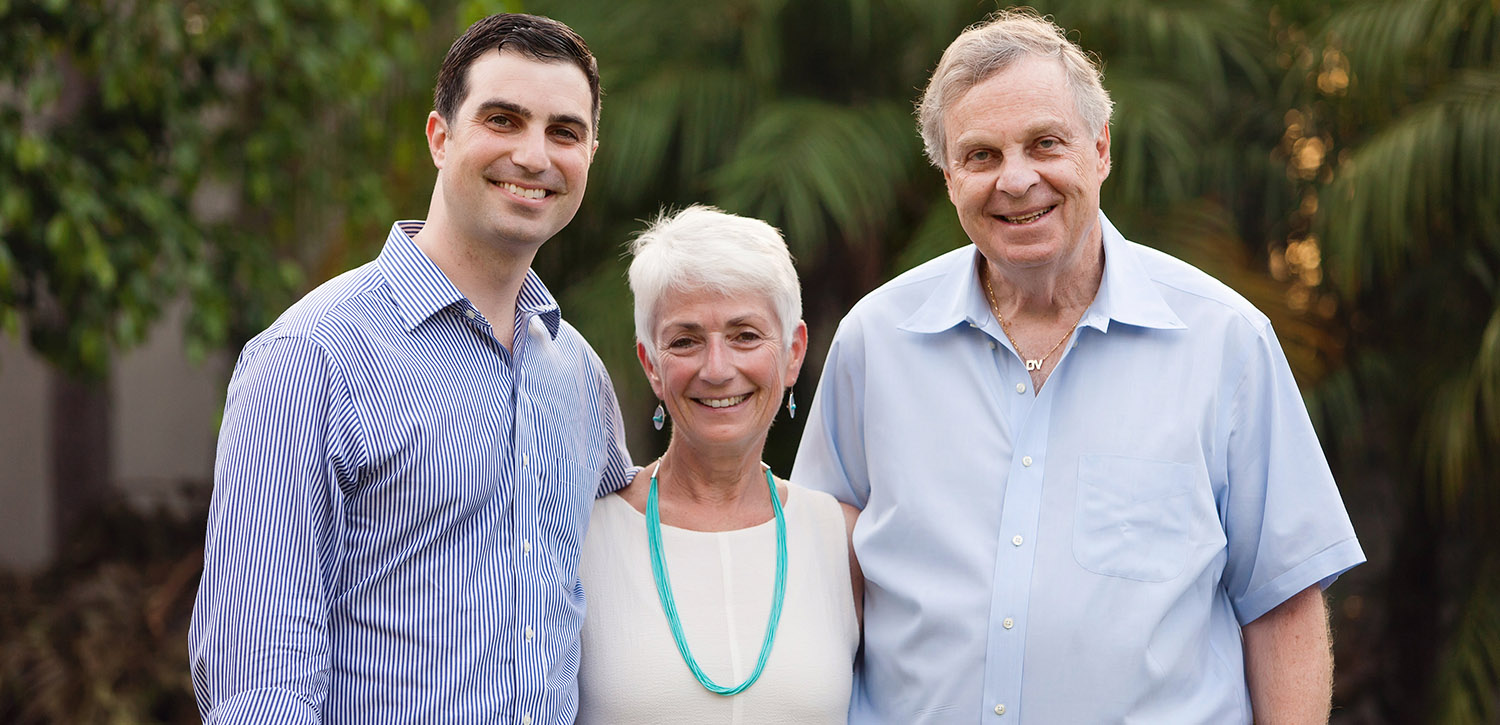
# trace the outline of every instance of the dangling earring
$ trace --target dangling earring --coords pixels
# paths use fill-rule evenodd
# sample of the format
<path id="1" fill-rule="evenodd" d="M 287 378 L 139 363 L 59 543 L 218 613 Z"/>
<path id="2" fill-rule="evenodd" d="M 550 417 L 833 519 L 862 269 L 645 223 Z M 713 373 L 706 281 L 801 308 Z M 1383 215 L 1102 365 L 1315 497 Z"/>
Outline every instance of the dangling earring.
<path id="1" fill-rule="evenodd" d="M 653 415 L 651 419 L 654 427 L 658 431 L 663 429 L 666 416 L 664 409 L 660 402 L 656 407 Z"/>
<path id="2" fill-rule="evenodd" d="M 788 396 L 787 407 L 790 419 L 795 419 L 796 415 L 797 407 L 795 400 L 795 394 L 794 389 L 788 387 Z"/>

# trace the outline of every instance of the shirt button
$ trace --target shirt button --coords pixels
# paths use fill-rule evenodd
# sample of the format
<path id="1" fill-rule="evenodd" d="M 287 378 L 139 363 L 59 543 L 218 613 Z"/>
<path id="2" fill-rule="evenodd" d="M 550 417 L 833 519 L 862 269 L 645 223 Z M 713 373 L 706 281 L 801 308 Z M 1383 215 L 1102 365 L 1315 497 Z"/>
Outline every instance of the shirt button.
<path id="1" fill-rule="evenodd" d="M 532 719 L 530 713 L 525 713 L 520 720 L 521 725 L 531 725 Z"/>
<path id="2" fill-rule="evenodd" d="M 522 461 L 523 467 L 529 467 L 529 455 L 523 454 Z"/>
<path id="3" fill-rule="evenodd" d="M 522 547 L 523 553 L 530 554 L 532 549 L 532 546 L 529 540 L 522 540 Z"/>
<path id="4" fill-rule="evenodd" d="M 989 348 L 993 350 L 997 349 L 997 345 L 995 341 L 991 340 L 988 344 Z"/>
<path id="5" fill-rule="evenodd" d="M 534 630 L 531 626 L 526 626 L 524 634 L 526 642 L 531 642 L 534 638 L 535 635 Z"/>
<path id="6" fill-rule="evenodd" d="M 1029 456 L 1025 456 L 1022 460 L 1023 466 L 1029 467 L 1033 464 L 1033 459 Z"/>
<path id="7" fill-rule="evenodd" d="M 1026 387 L 1024 383 L 1017 383 L 1015 389 L 1018 394 L 1026 392 Z"/>
<path id="8" fill-rule="evenodd" d="M 1004 715 L 1006 711 L 1006 708 L 1004 704 L 997 704 L 994 709 L 994 712 L 998 715 Z"/>
<path id="9" fill-rule="evenodd" d="M 475 310 L 471 309 L 467 309 L 465 312 L 465 316 L 471 320 L 476 318 L 477 314 Z"/>
<path id="10" fill-rule="evenodd" d="M 1007 617 L 1002 622 L 1003 627 L 1008 630 L 1013 628 L 1014 624 L 1014 619 Z"/>
<path id="11" fill-rule="evenodd" d="M 1013 545 L 1018 547 L 1022 545 L 1023 541 L 1023 537 L 1020 535 L 1015 535 L 1012 540 Z"/>

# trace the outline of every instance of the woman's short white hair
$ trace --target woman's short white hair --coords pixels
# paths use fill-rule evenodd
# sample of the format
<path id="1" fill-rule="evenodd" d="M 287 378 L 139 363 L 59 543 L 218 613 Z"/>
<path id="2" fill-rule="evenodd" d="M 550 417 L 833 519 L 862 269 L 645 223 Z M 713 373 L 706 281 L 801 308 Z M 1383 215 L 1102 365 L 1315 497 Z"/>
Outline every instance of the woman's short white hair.
<path id="1" fill-rule="evenodd" d="M 975 86 L 1029 56 L 1056 59 L 1064 68 L 1076 107 L 1090 135 L 1095 138 L 1107 127 L 1114 105 L 1102 84 L 1102 74 L 1097 64 L 1080 48 L 1068 39 L 1063 29 L 1051 21 L 1026 8 L 1002 11 L 967 29 L 946 49 L 926 88 L 918 109 L 919 126 L 928 158 L 937 168 L 947 168 L 945 114 L 949 107 Z"/>
<path id="2" fill-rule="evenodd" d="M 656 354 L 652 332 L 660 297 L 669 290 L 688 291 L 706 290 L 725 295 L 763 294 L 770 302 L 782 328 L 783 345 L 789 347 L 802 313 L 800 286 L 789 250 L 777 229 L 761 220 L 734 215 L 710 206 L 692 205 L 672 215 L 665 211 L 632 241 L 631 252 L 634 257 L 629 269 L 629 284 L 634 297 L 636 335 L 654 362 Z"/>

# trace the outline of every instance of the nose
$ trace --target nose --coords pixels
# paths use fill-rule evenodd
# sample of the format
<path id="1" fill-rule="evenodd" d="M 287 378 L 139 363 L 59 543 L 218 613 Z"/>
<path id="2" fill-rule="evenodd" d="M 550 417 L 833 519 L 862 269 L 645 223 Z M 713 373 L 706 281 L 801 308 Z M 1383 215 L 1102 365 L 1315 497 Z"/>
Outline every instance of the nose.
<path id="1" fill-rule="evenodd" d="M 730 358 L 731 354 L 726 341 L 722 337 L 716 336 L 709 339 L 705 349 L 705 356 L 704 363 L 699 372 L 699 376 L 705 383 L 718 384 L 728 382 L 734 375 L 733 366 Z"/>
<path id="2" fill-rule="evenodd" d="M 996 179 L 996 189 L 1012 197 L 1023 197 L 1034 186 L 1038 183 L 1040 177 L 1032 162 L 1023 155 L 1013 156 L 1008 154 L 1003 161 Z"/>
<path id="3" fill-rule="evenodd" d="M 538 173 L 546 170 L 550 165 L 550 158 L 547 152 L 547 141 L 543 132 L 539 129 L 533 130 L 529 129 L 526 133 L 520 135 L 511 153 L 511 160 L 517 166 L 529 172 Z"/>

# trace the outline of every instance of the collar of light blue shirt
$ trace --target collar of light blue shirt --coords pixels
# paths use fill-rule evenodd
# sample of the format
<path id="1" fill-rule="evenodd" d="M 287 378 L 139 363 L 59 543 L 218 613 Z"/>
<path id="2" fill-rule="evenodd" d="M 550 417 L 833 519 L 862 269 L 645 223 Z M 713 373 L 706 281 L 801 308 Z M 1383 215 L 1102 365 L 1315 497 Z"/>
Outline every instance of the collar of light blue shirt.
<path id="1" fill-rule="evenodd" d="M 1106 263 L 1099 292 L 1079 323 L 1107 332 L 1111 321 L 1134 326 L 1163 329 L 1185 329 L 1186 325 L 1163 299 L 1138 256 L 1137 250 L 1126 240 L 1101 211 L 1099 215 Z M 947 283 L 935 286 L 931 297 L 900 325 L 900 329 L 920 333 L 939 333 L 966 323 L 985 328 L 994 317 L 974 270 L 979 258 L 977 248 L 971 244 L 947 255 L 946 261 L 936 273 L 945 278 Z"/>
<path id="2" fill-rule="evenodd" d="M 464 300 L 464 296 L 414 242 L 413 238 L 423 227 L 423 220 L 405 220 L 394 223 L 385 245 L 377 259 L 380 270 L 392 292 L 393 301 L 402 317 L 408 332 L 414 329 L 438 312 Z M 560 309 L 555 299 L 533 270 L 528 269 L 517 300 L 517 316 L 536 315 L 542 320 L 552 338 L 556 339 L 561 323 Z"/>

